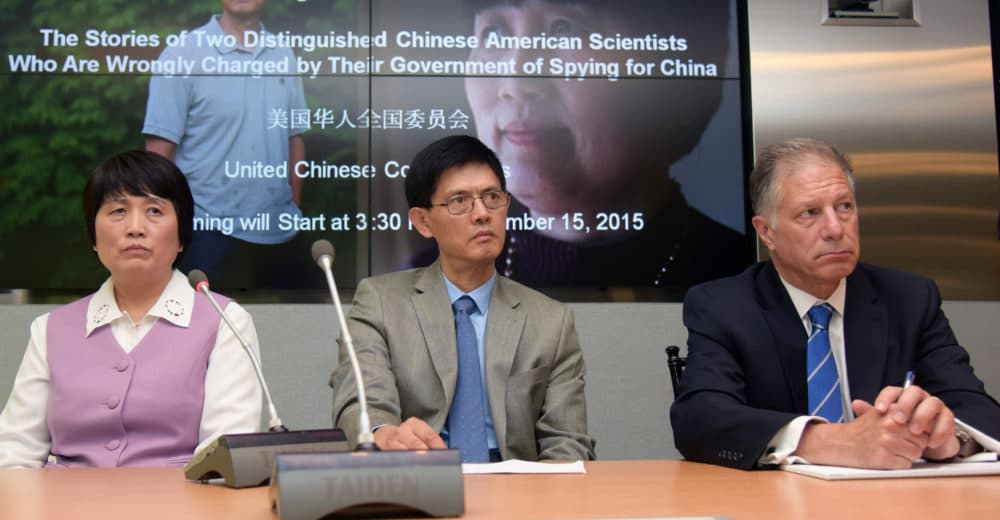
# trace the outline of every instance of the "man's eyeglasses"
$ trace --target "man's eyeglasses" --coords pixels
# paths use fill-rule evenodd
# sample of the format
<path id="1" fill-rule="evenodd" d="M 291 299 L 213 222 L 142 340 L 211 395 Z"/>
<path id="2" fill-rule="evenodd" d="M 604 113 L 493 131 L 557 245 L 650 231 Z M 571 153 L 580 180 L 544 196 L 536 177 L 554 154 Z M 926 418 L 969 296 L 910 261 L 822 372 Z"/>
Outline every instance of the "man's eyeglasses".
<path id="1" fill-rule="evenodd" d="M 477 197 L 466 194 L 460 194 L 449 197 L 445 203 L 431 204 L 431 206 L 441 206 L 446 207 L 449 214 L 454 215 L 462 215 L 472 212 L 476 199 L 481 200 L 484 207 L 488 209 L 493 210 L 508 206 L 510 202 L 510 197 L 509 193 L 500 190 L 486 191 Z"/>

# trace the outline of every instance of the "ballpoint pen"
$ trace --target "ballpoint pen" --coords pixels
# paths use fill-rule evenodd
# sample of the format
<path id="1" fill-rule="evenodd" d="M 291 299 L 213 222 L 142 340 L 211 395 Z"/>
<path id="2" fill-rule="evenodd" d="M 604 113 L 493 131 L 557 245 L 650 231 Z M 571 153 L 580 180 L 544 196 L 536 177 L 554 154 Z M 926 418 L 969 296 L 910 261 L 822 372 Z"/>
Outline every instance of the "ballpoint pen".
<path id="1" fill-rule="evenodd" d="M 912 370 L 908 371 L 907 371 L 904 382 L 902 387 L 904 391 L 911 385 L 913 381 L 915 376 L 913 371 Z"/>

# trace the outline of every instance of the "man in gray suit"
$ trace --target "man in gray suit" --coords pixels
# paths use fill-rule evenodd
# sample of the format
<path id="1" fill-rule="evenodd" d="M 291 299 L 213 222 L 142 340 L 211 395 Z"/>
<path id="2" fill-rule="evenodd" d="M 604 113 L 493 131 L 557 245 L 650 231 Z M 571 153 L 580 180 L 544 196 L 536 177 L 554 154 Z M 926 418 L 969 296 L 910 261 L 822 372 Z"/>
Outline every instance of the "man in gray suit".
<path id="1" fill-rule="evenodd" d="M 587 432 L 583 361 L 571 308 L 497 274 L 494 264 L 503 246 L 509 197 L 500 163 L 493 151 L 471 136 L 451 136 L 434 142 L 419 152 L 412 162 L 405 182 L 410 221 L 422 236 L 435 239 L 440 256 L 431 266 L 363 279 L 357 288 L 348 323 L 362 369 L 376 444 L 383 449 L 461 449 L 463 462 L 497 461 L 503 459 L 544 460 L 593 460 L 594 442 Z M 331 378 L 334 395 L 334 423 L 354 440 L 357 436 L 359 405 L 347 354 L 341 342 L 340 361 Z"/>

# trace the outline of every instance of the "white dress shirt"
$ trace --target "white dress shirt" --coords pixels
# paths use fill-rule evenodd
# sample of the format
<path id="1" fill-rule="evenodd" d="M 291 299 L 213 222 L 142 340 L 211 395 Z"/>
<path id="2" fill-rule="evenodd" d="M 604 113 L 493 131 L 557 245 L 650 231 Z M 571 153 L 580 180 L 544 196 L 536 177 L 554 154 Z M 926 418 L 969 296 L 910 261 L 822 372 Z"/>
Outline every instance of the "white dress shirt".
<path id="1" fill-rule="evenodd" d="M 838 286 L 828 299 L 822 300 L 794 286 L 779 276 L 792 301 L 805 329 L 807 338 L 812 328 L 807 312 L 817 304 L 828 303 L 834 309 L 828 328 L 831 351 L 834 358 L 840 384 L 841 400 L 845 421 L 852 421 L 854 417 L 850 402 L 850 394 L 847 375 L 844 332 L 844 310 L 846 299 L 846 279 L 841 279 Z M 806 425 L 811 422 L 829 422 L 825 419 L 817 416 L 800 416 L 784 426 L 773 436 L 759 462 L 763 464 L 784 464 L 807 461 L 792 454 L 797 448 Z M 802 376 L 805 377 L 806 367 L 802 366 Z M 807 347 L 803 342 L 802 349 Z"/>
<path id="2" fill-rule="evenodd" d="M 32 321 L 28 345 L 6 406 L 0 416 L 0 467 L 22 466 L 41 467 L 48 459 L 51 441 L 47 426 L 46 414 L 49 392 L 49 368 L 47 356 L 47 325 L 49 313 Z M 205 394 L 197 451 L 222 434 L 260 431 L 262 394 L 251 362 L 239 342 L 224 322 L 220 320 L 215 346 L 210 355 L 205 380 Z M 160 318 L 185 328 L 190 324 L 195 294 L 184 275 L 175 270 L 171 279 L 157 301 L 142 319 L 136 322 L 118 307 L 110 277 L 94 294 L 87 308 L 87 337 L 98 327 L 109 326 L 115 339 L 126 353 L 130 353 Z M 234 301 L 223 308 L 226 315 L 260 360 L 259 343 L 251 316 Z"/>

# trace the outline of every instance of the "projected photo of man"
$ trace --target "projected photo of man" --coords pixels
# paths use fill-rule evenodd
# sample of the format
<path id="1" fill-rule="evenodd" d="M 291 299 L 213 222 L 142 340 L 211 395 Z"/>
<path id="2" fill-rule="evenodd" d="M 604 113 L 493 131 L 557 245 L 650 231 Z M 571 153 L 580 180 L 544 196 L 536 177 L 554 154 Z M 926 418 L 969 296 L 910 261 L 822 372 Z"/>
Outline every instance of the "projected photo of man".
<path id="1" fill-rule="evenodd" d="M 307 112 L 302 81 L 293 68 L 294 56 L 290 49 L 263 43 L 267 33 L 261 20 L 266 0 L 220 0 L 221 14 L 213 15 L 204 26 L 180 32 L 181 44 L 164 49 L 160 62 L 182 64 L 177 73 L 152 76 L 143 131 L 146 149 L 172 159 L 188 178 L 196 204 L 194 238 L 180 270 L 202 269 L 216 286 L 231 288 L 279 288 L 297 285 L 296 273 L 302 270 L 292 266 L 293 259 L 302 257 L 307 246 L 293 247 L 297 229 L 287 224 L 301 219 L 300 203 L 302 180 L 295 175 L 292 166 L 306 157 L 303 133 L 310 127 L 295 117 Z"/>
<path id="2" fill-rule="evenodd" d="M 720 105 L 730 26 L 729 1 L 621 2 L 606 0 L 501 1 L 471 0 L 465 3 L 474 17 L 474 33 L 484 44 L 470 51 L 469 60 L 532 62 L 542 64 L 540 75 L 466 77 L 465 86 L 478 137 L 496 151 L 509 175 L 508 188 L 515 200 L 509 215 L 526 219 L 509 221 L 508 240 L 496 266 L 502 274 L 532 286 L 648 286 L 681 287 L 741 270 L 748 261 L 745 237 L 688 205 L 670 166 L 693 150 Z M 714 151 L 740 155 L 738 116 L 731 129 L 733 149 Z M 697 175 L 715 175 L 713 171 L 699 171 Z M 731 184 L 719 190 L 734 190 Z"/>

